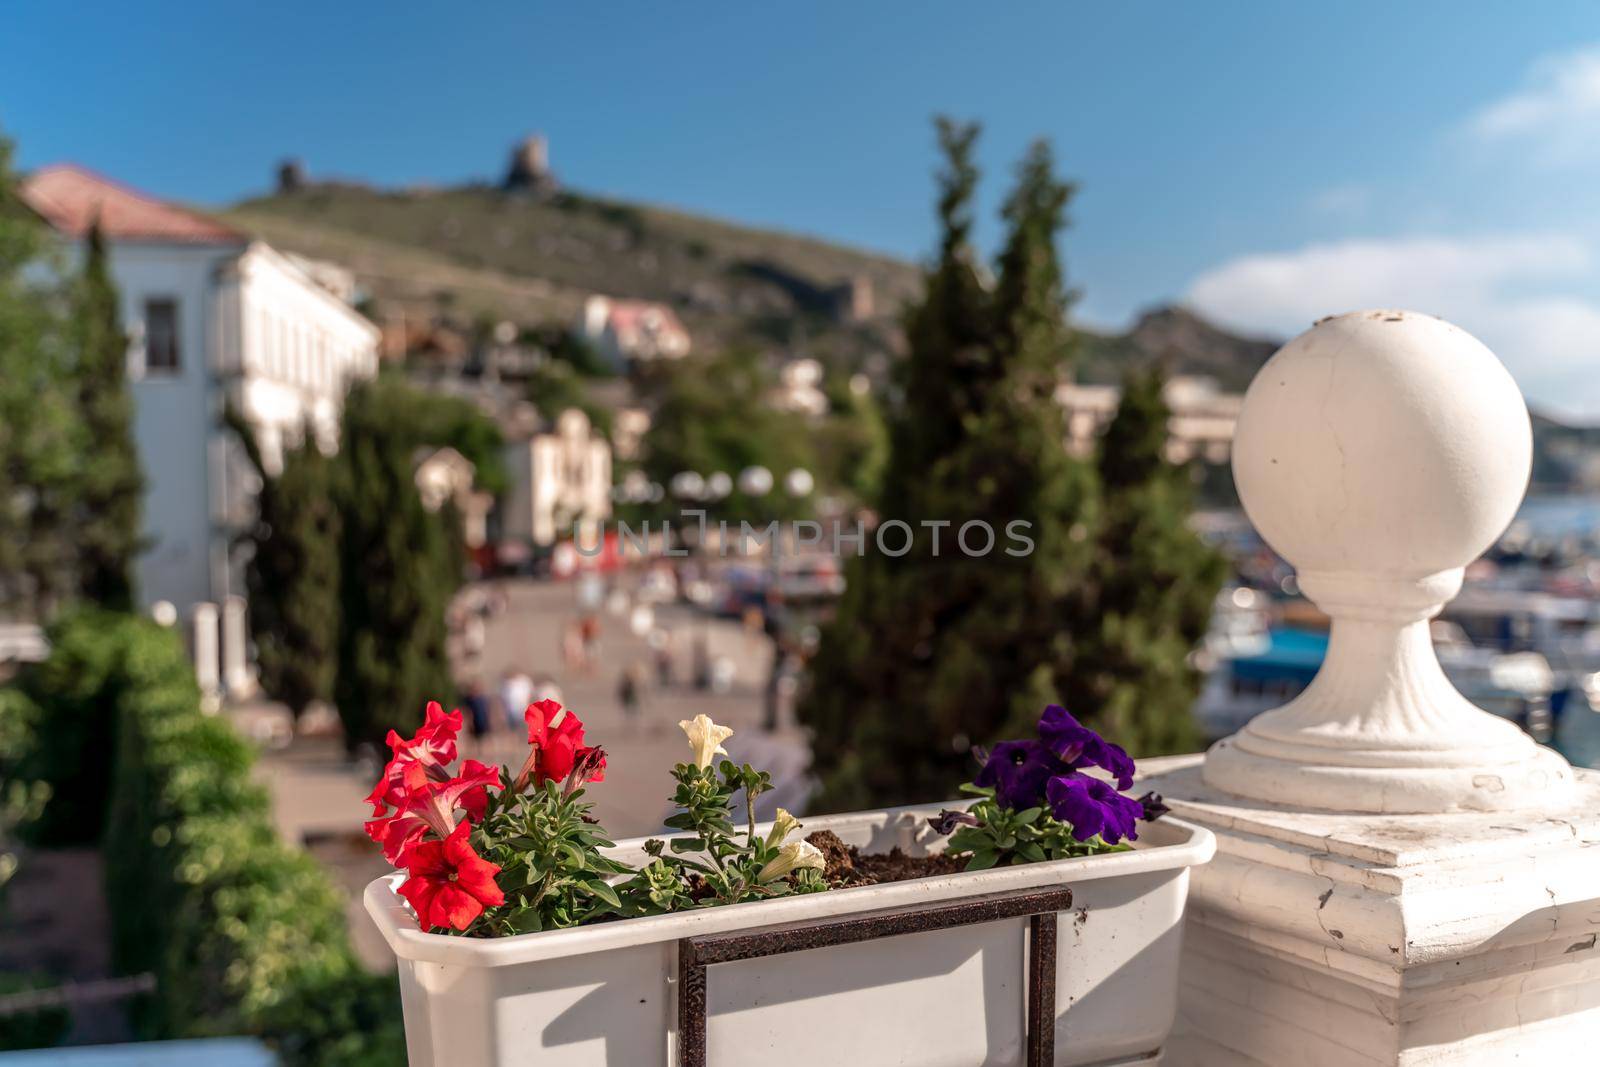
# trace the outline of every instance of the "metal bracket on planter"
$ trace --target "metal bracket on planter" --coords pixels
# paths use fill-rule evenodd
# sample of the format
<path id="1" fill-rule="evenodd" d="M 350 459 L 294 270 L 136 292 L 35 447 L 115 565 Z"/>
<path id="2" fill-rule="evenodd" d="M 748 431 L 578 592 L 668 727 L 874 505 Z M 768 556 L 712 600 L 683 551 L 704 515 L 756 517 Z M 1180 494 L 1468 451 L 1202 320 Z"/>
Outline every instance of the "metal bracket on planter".
<path id="1" fill-rule="evenodd" d="M 1054 1062 L 1057 949 L 1057 913 L 1069 909 L 1073 898 L 1069 887 L 984 896 L 943 906 L 910 908 L 803 923 L 793 923 L 742 934 L 708 935 L 678 940 L 678 1009 L 679 1067 L 707 1067 L 707 970 L 711 965 L 1023 917 L 1030 918 L 1026 989 L 1027 1004 L 1026 1067 L 1052 1067 Z"/>

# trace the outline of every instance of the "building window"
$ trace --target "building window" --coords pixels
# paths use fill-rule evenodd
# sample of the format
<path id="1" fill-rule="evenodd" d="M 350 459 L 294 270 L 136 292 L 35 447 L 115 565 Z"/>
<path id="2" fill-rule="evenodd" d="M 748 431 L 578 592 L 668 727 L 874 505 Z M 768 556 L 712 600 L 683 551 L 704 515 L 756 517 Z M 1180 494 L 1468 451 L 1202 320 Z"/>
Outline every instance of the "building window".
<path id="1" fill-rule="evenodd" d="M 145 370 L 147 374 L 177 374 L 181 368 L 180 357 L 178 312 L 177 301 L 172 298 L 153 298 L 145 300 L 144 313 Z"/>

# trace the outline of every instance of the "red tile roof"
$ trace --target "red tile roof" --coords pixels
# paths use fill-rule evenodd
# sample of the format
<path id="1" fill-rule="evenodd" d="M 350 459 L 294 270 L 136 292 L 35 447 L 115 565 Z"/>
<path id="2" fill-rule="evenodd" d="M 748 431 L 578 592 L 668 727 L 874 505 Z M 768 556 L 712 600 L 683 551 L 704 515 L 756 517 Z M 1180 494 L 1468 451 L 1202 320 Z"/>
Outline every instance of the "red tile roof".
<path id="1" fill-rule="evenodd" d="M 619 336 L 629 339 L 645 332 L 680 334 L 687 337 L 687 332 L 670 306 L 639 300 L 613 299 L 610 303 L 609 321 Z"/>
<path id="2" fill-rule="evenodd" d="M 249 239 L 245 234 L 206 216 L 157 199 L 73 164 L 57 164 L 35 171 L 22 184 L 22 198 L 56 229 L 72 237 L 84 236 L 97 215 L 104 235 L 109 239 L 194 244 L 243 244 Z"/>

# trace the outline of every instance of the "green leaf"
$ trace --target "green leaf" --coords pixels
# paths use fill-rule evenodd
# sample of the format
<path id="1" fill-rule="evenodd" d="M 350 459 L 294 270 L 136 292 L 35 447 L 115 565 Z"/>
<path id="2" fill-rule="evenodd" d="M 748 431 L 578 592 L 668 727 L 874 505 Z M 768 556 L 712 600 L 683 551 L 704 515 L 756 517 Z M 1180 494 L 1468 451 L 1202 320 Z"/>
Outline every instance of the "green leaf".
<path id="1" fill-rule="evenodd" d="M 614 888 L 603 880 L 596 879 L 584 883 L 589 892 L 614 907 L 621 907 L 621 901 Z"/>

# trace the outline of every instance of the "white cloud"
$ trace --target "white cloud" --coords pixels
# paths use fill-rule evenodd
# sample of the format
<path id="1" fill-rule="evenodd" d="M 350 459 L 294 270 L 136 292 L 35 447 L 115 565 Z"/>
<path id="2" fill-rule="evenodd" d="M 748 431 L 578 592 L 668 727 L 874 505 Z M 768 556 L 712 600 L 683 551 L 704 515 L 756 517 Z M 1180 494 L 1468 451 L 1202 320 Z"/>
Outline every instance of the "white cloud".
<path id="1" fill-rule="evenodd" d="M 1188 299 L 1221 322 L 1281 329 L 1303 326 L 1325 314 L 1367 306 L 1407 306 L 1423 312 L 1481 302 L 1509 283 L 1570 278 L 1586 271 L 1592 259 L 1588 245 L 1566 234 L 1492 236 L 1462 239 L 1442 237 L 1352 240 L 1312 244 L 1290 252 L 1254 254 L 1233 259 L 1203 273 L 1189 288 Z"/>
<path id="2" fill-rule="evenodd" d="M 1600 131 L 1600 44 L 1545 57 L 1533 64 L 1521 88 L 1479 110 L 1467 122 L 1466 131 L 1479 141 L 1499 143 L 1514 140 L 1541 142 L 1547 159 L 1568 158 L 1594 145 L 1595 134 Z"/>
<path id="3" fill-rule="evenodd" d="M 1563 293 L 1563 289 L 1590 281 L 1595 255 L 1586 243 L 1565 234 L 1538 234 L 1448 238 L 1443 237 L 1345 241 L 1310 245 L 1294 251 L 1249 255 L 1230 260 L 1202 273 L 1189 288 L 1186 299 L 1196 310 L 1226 326 L 1255 333 L 1296 334 L 1324 315 L 1370 307 L 1400 307 L 1439 315 L 1472 332 L 1498 353 L 1537 407 L 1574 416 L 1600 418 L 1600 304 Z"/>

